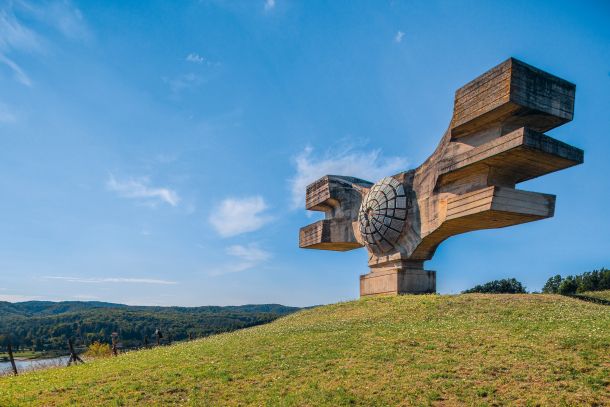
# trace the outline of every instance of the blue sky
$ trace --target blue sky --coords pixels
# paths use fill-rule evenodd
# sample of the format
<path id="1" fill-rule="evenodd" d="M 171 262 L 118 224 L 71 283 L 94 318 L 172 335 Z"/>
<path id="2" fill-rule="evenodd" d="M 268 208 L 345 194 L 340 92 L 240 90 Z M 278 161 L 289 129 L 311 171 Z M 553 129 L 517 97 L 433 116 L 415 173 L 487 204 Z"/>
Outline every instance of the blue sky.
<path id="1" fill-rule="evenodd" d="M 516 277 L 531 290 L 539 290 L 551 274 L 572 274 L 610 265 L 609 211 L 610 185 L 610 4 L 606 2 L 302 1 L 167 1 L 134 2 L 106 1 L 0 1 L 0 300 L 97 300 L 136 304 L 185 305 L 268 303 L 311 305 L 357 298 L 359 275 L 367 272 L 365 249 L 342 253 L 298 249 L 298 229 L 322 217 L 303 210 L 304 185 L 327 173 L 358 176 L 372 181 L 419 165 L 433 151 L 451 119 L 454 90 L 511 55 L 577 84 L 575 120 L 547 134 L 585 150 L 585 164 L 518 185 L 520 189 L 558 194 L 555 218 L 505 229 L 474 232 L 446 240 L 425 268 L 437 271 L 437 290 L 451 294 L 495 278 Z"/>

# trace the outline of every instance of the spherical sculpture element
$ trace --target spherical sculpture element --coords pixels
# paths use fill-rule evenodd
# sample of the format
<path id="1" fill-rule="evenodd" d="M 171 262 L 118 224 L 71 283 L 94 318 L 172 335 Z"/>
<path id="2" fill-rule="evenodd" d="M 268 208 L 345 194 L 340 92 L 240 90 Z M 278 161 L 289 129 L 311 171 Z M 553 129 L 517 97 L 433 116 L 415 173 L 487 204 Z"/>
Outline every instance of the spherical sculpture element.
<path id="1" fill-rule="evenodd" d="M 366 246 L 374 253 L 378 255 L 387 253 L 393 249 L 403 230 L 407 213 L 407 199 L 403 185 L 395 179 L 391 177 L 386 177 L 374 184 L 362 202 L 360 208 L 358 217 L 359 225 L 359 230 Z"/>

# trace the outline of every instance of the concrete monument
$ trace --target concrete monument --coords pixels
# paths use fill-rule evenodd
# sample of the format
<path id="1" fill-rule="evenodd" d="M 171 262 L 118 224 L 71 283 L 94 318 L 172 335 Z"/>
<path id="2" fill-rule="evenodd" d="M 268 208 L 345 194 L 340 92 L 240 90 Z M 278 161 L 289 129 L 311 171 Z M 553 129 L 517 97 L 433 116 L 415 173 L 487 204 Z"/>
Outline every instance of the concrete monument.
<path id="1" fill-rule="evenodd" d="M 423 270 L 424 261 L 431 259 L 440 243 L 451 236 L 475 230 L 505 227 L 552 217 L 554 213 L 555 196 L 515 189 L 516 184 L 559 170 L 583 163 L 584 151 L 542 134 L 573 119 L 575 85 L 511 57 L 456 91 L 451 122 L 434 153 L 418 168 L 383 178 L 375 183 L 347 176 L 327 175 L 306 188 L 306 209 L 325 212 L 325 219 L 301 228 L 299 246 L 303 248 L 344 251 L 364 247 L 368 250 L 370 273 L 360 276 L 360 295 L 415 293 L 430 293 L 436 290 L 436 272 Z"/>

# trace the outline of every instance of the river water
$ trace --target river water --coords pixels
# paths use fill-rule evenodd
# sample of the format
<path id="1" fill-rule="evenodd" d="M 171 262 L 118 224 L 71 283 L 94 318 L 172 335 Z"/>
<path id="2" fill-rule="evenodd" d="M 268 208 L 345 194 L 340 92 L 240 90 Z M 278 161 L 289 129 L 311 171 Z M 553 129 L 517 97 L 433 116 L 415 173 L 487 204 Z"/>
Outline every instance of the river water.
<path id="1" fill-rule="evenodd" d="M 69 358 L 68 356 L 59 357 L 43 359 L 25 360 L 15 360 L 18 372 L 23 372 L 28 370 L 37 369 L 42 369 L 51 367 L 62 366 L 66 366 Z M 0 375 L 4 374 L 7 372 L 12 372 L 12 368 L 10 362 L 5 362 L 1 361 L 0 364 Z"/>

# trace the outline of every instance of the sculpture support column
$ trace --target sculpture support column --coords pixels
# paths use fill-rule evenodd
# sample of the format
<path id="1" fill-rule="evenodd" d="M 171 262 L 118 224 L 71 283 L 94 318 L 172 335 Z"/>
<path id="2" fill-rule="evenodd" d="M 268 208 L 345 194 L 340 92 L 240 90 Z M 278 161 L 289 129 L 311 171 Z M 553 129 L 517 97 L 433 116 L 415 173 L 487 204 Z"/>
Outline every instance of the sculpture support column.
<path id="1" fill-rule="evenodd" d="M 360 276 L 360 296 L 365 296 L 383 294 L 389 295 L 396 294 L 417 294 L 432 293 L 436 292 L 436 272 L 423 270 L 423 262 L 415 261 L 395 261 L 383 264 L 379 264 L 370 268 L 370 273 Z"/>

